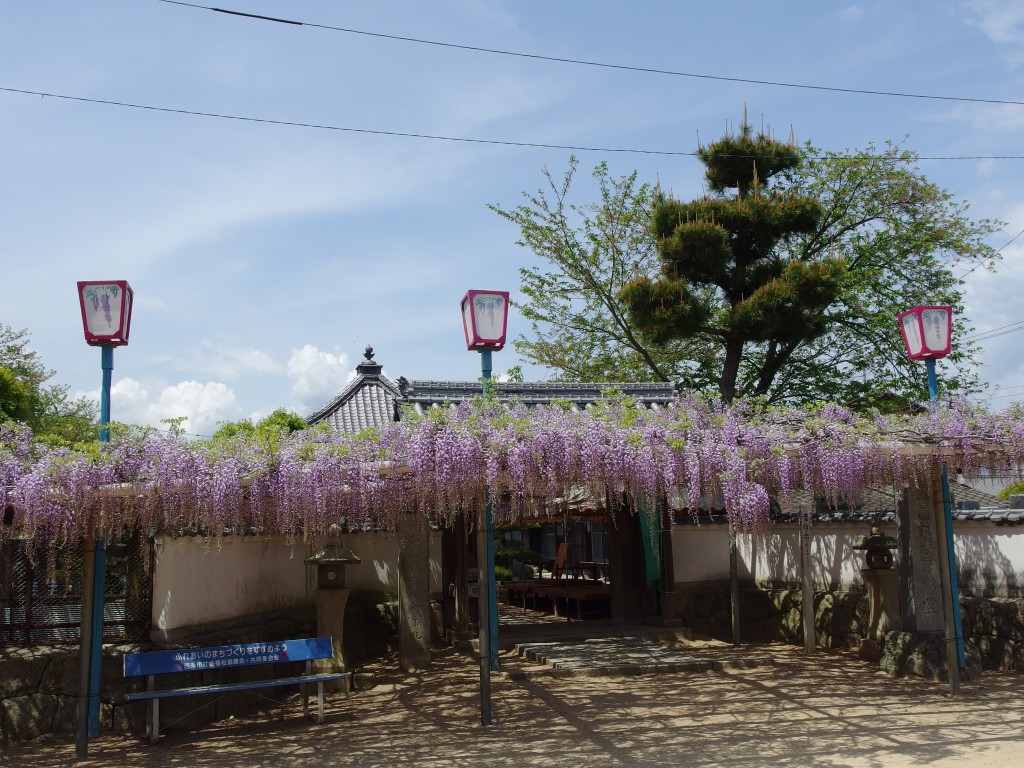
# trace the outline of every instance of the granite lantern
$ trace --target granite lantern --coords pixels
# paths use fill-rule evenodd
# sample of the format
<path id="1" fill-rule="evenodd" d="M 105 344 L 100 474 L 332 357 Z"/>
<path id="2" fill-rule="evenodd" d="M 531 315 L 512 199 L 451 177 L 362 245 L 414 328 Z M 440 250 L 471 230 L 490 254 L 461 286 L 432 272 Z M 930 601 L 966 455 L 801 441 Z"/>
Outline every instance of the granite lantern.
<path id="1" fill-rule="evenodd" d="M 362 561 L 350 550 L 343 547 L 338 543 L 331 542 L 324 549 L 304 560 L 305 564 L 317 566 L 317 588 L 322 589 L 336 589 L 345 587 L 345 566 L 349 564 L 358 564 Z"/>
<path id="2" fill-rule="evenodd" d="M 345 585 L 345 566 L 359 563 L 361 559 L 340 543 L 340 526 L 331 525 L 329 542 L 322 550 L 304 560 L 305 564 L 315 566 L 317 571 L 317 588 L 312 591 L 317 613 L 317 635 L 332 637 L 332 658 L 315 660 L 313 666 L 316 671 L 344 672 L 349 670 L 344 653 L 344 616 L 350 588 Z M 350 689 L 350 679 L 345 680 L 346 691 Z"/>
<path id="3" fill-rule="evenodd" d="M 874 523 L 870 529 L 870 533 L 864 536 L 852 549 L 865 552 L 867 569 L 887 569 L 892 568 L 893 562 L 892 552 L 899 546 L 896 539 L 883 533 L 879 523 Z"/>
<path id="4" fill-rule="evenodd" d="M 896 539 L 883 533 L 880 523 L 875 522 L 867 535 L 863 536 L 853 549 L 865 552 L 867 568 L 861 569 L 868 595 L 868 620 L 859 650 L 861 658 L 877 661 L 881 658 L 885 632 L 902 630 L 902 623 L 899 611 L 899 572 L 893 568 L 893 551 L 899 546 Z"/>

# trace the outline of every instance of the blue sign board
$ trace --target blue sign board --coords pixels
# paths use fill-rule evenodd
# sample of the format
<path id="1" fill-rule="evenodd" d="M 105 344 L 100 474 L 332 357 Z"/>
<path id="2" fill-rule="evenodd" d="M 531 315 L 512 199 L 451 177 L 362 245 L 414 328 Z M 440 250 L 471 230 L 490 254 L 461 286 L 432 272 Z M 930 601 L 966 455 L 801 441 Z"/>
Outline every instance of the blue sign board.
<path id="1" fill-rule="evenodd" d="M 155 651 L 138 654 L 128 654 L 124 656 L 124 673 L 125 677 L 230 668 L 271 663 L 328 658 L 332 657 L 332 641 L 330 637 L 251 643 L 211 647 Z"/>

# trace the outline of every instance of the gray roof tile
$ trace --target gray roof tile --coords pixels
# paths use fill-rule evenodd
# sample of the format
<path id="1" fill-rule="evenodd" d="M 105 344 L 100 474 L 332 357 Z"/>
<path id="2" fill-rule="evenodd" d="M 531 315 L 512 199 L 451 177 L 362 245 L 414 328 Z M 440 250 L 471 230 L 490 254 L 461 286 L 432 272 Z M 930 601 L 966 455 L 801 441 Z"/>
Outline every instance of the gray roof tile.
<path id="1" fill-rule="evenodd" d="M 364 362 L 356 367 L 357 376 L 343 390 L 324 406 L 305 419 L 311 425 L 326 421 L 338 432 L 356 433 L 368 428 L 383 426 L 394 421 L 395 402 L 400 396 L 398 386 L 382 374 L 382 367 L 372 359 L 373 352 L 372 347 L 367 347 Z"/>
<path id="2" fill-rule="evenodd" d="M 615 389 L 650 406 L 668 404 L 680 393 L 677 385 L 670 383 L 614 383 L 536 382 L 521 382 L 515 383 L 493 382 L 491 386 L 493 394 L 500 400 L 506 401 L 514 398 L 527 405 L 547 404 L 554 400 L 565 400 L 584 408 L 606 397 L 605 392 L 610 389 Z M 401 382 L 405 402 L 423 407 L 460 402 L 471 399 L 481 394 L 481 384 L 477 381 L 472 382 L 416 380 Z"/>

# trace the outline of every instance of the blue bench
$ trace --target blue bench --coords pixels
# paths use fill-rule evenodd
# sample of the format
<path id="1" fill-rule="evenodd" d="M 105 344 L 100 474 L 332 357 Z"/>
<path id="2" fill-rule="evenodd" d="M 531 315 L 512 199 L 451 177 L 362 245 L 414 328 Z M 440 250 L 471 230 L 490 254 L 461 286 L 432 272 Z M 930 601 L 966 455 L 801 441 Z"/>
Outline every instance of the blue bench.
<path id="1" fill-rule="evenodd" d="M 332 639 L 328 637 L 171 650 L 163 650 L 124 655 L 124 677 L 146 676 L 146 691 L 128 693 L 125 697 L 126 701 L 148 701 L 147 728 L 151 743 L 156 743 L 159 735 L 159 701 L 164 698 L 260 689 L 264 688 L 297 685 L 302 686 L 304 715 L 309 716 L 308 699 L 305 686 L 316 682 L 318 707 L 317 722 L 322 724 L 324 715 L 324 682 L 349 679 L 350 672 L 313 672 L 312 665 L 314 660 L 332 658 Z M 155 688 L 155 676 L 212 670 L 224 670 L 305 661 L 305 673 L 294 676 L 220 683 L 174 688 Z"/>

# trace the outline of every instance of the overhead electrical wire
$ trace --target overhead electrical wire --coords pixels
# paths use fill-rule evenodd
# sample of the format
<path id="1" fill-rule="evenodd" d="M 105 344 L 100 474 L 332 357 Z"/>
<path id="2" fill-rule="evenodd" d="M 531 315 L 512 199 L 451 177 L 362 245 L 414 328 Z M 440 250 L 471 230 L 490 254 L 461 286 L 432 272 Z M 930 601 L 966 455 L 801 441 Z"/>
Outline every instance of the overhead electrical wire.
<path id="1" fill-rule="evenodd" d="M 546 143 L 480 139 L 340 126 L 201 111 L 92 98 L 0 86 L 0 91 L 103 105 L 185 115 L 312 129 L 345 132 L 479 144 L 539 148 L 562 149 L 577 151 L 625 153 L 678 156 L 696 156 L 697 152 L 578 146 Z"/>
<path id="2" fill-rule="evenodd" d="M 420 44 L 488 54 L 649 74 L 807 90 L 853 94 L 915 99 L 1005 105 L 1024 106 L 1024 101 L 1017 100 L 954 96 L 838 87 L 717 75 L 669 70 L 521 52 L 367 31 L 344 27 L 272 17 L 176 0 L 156 0 L 160 2 L 259 20 L 403 42 Z"/>
<path id="3" fill-rule="evenodd" d="M 998 386 L 998 392 L 1004 393 L 1011 393 L 1017 391 L 1024 390 L 1024 385 L 1002 386 Z"/>
<path id="4" fill-rule="evenodd" d="M 985 331 L 966 337 L 964 341 L 979 341 L 986 340 L 1022 330 L 1024 330 L 1024 321 L 1017 321 L 1008 325 Z"/>
<path id="5" fill-rule="evenodd" d="M 1006 335 L 1024 330 L 1024 324 L 1019 325 L 997 333 L 991 333 L 974 337 L 968 340 L 975 342 L 985 341 L 1000 337 L 1001 336 Z"/>
<path id="6" fill-rule="evenodd" d="M 464 143 L 591 152 L 621 153 L 666 156 L 698 156 L 696 151 L 651 150 L 645 149 L 605 147 L 490 139 L 459 137 L 322 124 L 193 110 L 135 103 L 0 86 L 0 92 L 28 95 L 109 106 L 202 117 L 311 129 Z M 956 161 L 961 160 L 1024 160 L 1024 155 L 1010 156 L 927 156 L 915 155 L 911 159 L 915 161 L 924 160 Z M 875 159 L 880 156 L 861 154 L 850 158 Z"/>
<path id="7" fill-rule="evenodd" d="M 1019 232 L 995 252 L 996 255 L 1000 254 L 1002 251 L 1010 245 L 1022 235 L 1024 235 L 1024 229 Z M 980 267 L 987 263 L 986 261 L 980 261 L 970 269 L 958 276 L 957 280 L 961 280 L 973 272 Z"/>

